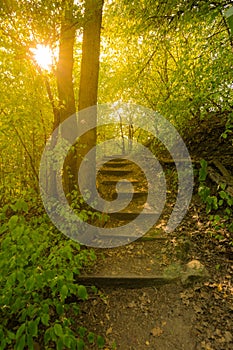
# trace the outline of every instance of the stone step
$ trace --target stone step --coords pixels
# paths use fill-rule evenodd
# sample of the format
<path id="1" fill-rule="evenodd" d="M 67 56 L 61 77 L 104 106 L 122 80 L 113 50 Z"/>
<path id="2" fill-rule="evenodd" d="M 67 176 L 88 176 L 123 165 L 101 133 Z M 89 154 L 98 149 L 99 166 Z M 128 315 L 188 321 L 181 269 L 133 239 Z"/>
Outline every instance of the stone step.
<path id="1" fill-rule="evenodd" d="M 100 288 L 107 287 L 116 288 L 135 288 L 135 289 L 147 287 L 155 287 L 170 283 L 182 283 L 183 286 L 189 286 L 194 283 L 198 281 L 205 281 L 209 279 L 209 274 L 207 270 L 203 267 L 199 268 L 189 268 L 189 264 L 193 262 L 191 262 L 186 265 L 172 265 L 166 269 L 172 271 L 159 274 L 153 274 L 149 273 L 141 276 L 137 274 L 120 274 L 115 276 L 106 274 L 102 275 L 89 275 L 77 276 L 76 281 L 80 284 L 88 286 L 93 285 Z"/>
<path id="2" fill-rule="evenodd" d="M 146 191 L 137 191 L 133 192 L 133 199 L 131 200 L 140 199 L 146 199 L 146 198 L 148 194 L 148 192 Z M 121 197 L 122 198 L 129 198 L 129 197 L 131 194 L 131 192 L 125 191 L 126 192 L 122 191 L 118 191 L 117 193 L 113 195 L 113 199 L 116 199 L 119 194 Z"/>
<path id="3" fill-rule="evenodd" d="M 106 287 L 117 288 L 115 287 L 132 288 L 154 287 L 170 283 L 181 283 L 188 286 L 192 283 L 194 283 L 199 280 L 206 280 L 209 278 L 209 274 L 204 265 L 203 265 L 197 260 L 192 260 L 187 263 L 177 259 L 164 249 L 164 243 L 154 243 L 154 249 L 148 254 L 146 247 L 150 242 L 145 243 L 135 242 L 130 244 L 133 248 L 134 254 L 125 246 L 125 247 L 116 248 L 115 254 L 117 259 L 114 259 L 115 263 L 113 265 L 113 257 L 111 252 L 105 256 L 105 259 L 98 259 L 95 266 L 91 271 L 82 273 L 76 277 L 76 281 L 80 284 L 88 286 L 94 285 L 100 288 Z"/>
<path id="4" fill-rule="evenodd" d="M 101 288 L 106 287 L 142 288 L 146 286 L 156 287 L 163 284 L 172 283 L 181 283 L 186 286 L 198 280 L 205 280 L 209 278 L 209 274 L 205 267 L 197 260 L 192 260 L 187 263 L 177 258 L 172 249 L 172 246 L 169 240 L 164 241 L 144 242 L 133 242 L 129 245 L 103 250 L 96 254 L 101 254 L 94 265 L 88 270 L 81 272 L 81 275 L 76 277 L 76 281 L 81 284 L 89 286 L 94 285 Z"/>
<path id="5" fill-rule="evenodd" d="M 149 207 L 146 201 L 147 197 L 145 196 L 133 197 L 131 201 L 130 202 L 130 198 L 123 195 L 123 198 L 114 198 L 114 196 L 112 196 L 113 200 L 111 200 L 107 201 L 106 199 L 105 205 L 103 208 L 103 212 L 105 212 L 110 213 L 110 217 L 112 215 L 112 219 L 114 216 L 113 214 L 117 212 L 122 213 L 136 213 L 137 216 L 144 208 L 145 210 L 145 215 L 148 215 L 148 212 L 154 214 L 157 208 L 155 207 Z"/>
<path id="6" fill-rule="evenodd" d="M 179 278 L 177 277 L 168 277 L 156 275 L 148 276 L 128 275 L 130 276 L 99 276 L 91 275 L 89 276 L 80 276 L 75 280 L 80 284 L 88 286 L 94 285 L 98 287 L 98 288 L 109 287 L 113 288 L 117 287 L 130 288 L 136 288 L 153 287 L 159 286 L 165 284 L 178 282 Z"/>
<path id="7" fill-rule="evenodd" d="M 175 281 L 179 275 L 180 266 L 170 269 L 168 269 L 168 265 L 172 263 L 170 259 L 170 255 L 166 253 L 166 248 L 168 243 L 166 239 L 165 241 L 141 242 L 133 242 L 129 245 L 121 246 L 112 249 L 107 249 L 100 252 L 97 251 L 97 254 L 105 254 L 103 259 L 103 255 L 99 255 L 95 265 L 87 271 L 83 272 L 78 278 L 78 281 L 83 284 L 101 286 L 122 286 L 127 287 L 154 286 Z M 173 273 L 166 273 L 172 270 Z M 167 255 L 166 260 L 164 255 Z"/>
<path id="8" fill-rule="evenodd" d="M 136 208 L 134 211 L 126 210 L 115 212 L 108 214 L 110 218 L 110 220 L 113 219 L 125 221 L 131 221 L 135 219 L 140 215 L 141 220 L 145 220 L 152 217 L 158 216 L 159 212 L 155 211 L 142 212 Z"/>
<path id="9" fill-rule="evenodd" d="M 167 238 L 164 236 L 160 236 L 162 235 L 153 228 L 155 227 L 150 228 L 146 233 L 137 225 L 135 224 L 133 229 L 129 230 L 130 229 L 126 225 L 118 226 L 119 233 L 118 231 L 117 236 L 117 238 L 125 238 L 129 237 L 130 239 L 133 238 L 136 240 L 141 239 L 145 241 L 150 240 L 157 240 L 162 241 L 160 240 L 164 240 Z M 101 233 L 98 237 L 101 239 L 102 236 L 105 240 L 106 237 L 112 238 L 110 237 L 116 237 L 116 233 L 115 235 L 113 230 L 111 234 L 111 232 L 105 233 Z M 106 224 L 105 228 L 108 229 L 108 228 L 112 228 L 111 224 L 109 223 L 110 224 Z"/>
<path id="10" fill-rule="evenodd" d="M 140 181 L 131 178 L 127 179 L 129 181 L 124 180 L 118 180 L 120 179 L 116 177 L 114 178 L 108 179 L 101 181 L 102 184 L 107 185 L 116 185 L 118 182 L 118 186 L 124 187 L 125 188 L 129 187 L 129 182 L 133 185 L 136 185 L 140 183 Z"/>
<path id="11" fill-rule="evenodd" d="M 133 172 L 130 170 L 124 169 L 110 168 L 106 168 L 104 167 L 100 169 L 99 172 L 101 175 L 114 176 L 121 176 L 121 177 L 129 174 Z"/>
<path id="12" fill-rule="evenodd" d="M 122 159 L 121 161 L 113 160 L 115 161 L 110 161 L 102 163 L 100 163 L 101 166 L 107 168 L 117 168 L 128 167 L 130 165 L 131 167 L 131 162 L 126 159 Z"/>
<path id="13" fill-rule="evenodd" d="M 112 161 L 114 158 L 114 161 L 123 161 L 127 160 L 126 156 L 127 157 L 126 153 L 125 155 L 119 154 L 114 154 L 116 155 L 112 155 L 108 156 L 106 154 L 103 158 L 103 160 L 107 160 Z"/>

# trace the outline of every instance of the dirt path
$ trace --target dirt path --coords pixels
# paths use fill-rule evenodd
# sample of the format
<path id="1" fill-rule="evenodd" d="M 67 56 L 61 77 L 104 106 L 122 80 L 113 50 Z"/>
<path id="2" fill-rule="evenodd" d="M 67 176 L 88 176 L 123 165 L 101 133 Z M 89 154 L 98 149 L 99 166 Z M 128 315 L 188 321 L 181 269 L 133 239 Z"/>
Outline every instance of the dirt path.
<path id="1" fill-rule="evenodd" d="M 191 307 L 182 304 L 180 294 L 183 289 L 178 286 L 173 285 L 156 288 L 128 289 L 104 289 L 103 292 L 107 296 L 105 300 L 101 300 L 89 311 L 89 319 L 88 321 L 89 327 L 91 322 L 95 330 L 100 333 L 104 332 L 108 339 L 108 343 L 105 349 L 111 349 L 112 344 L 116 341 L 116 349 L 134 350 L 155 349 L 175 349 L 179 350 L 184 349 L 196 349 L 197 340 L 196 338 L 197 332 L 192 328 L 195 321 L 195 314 Z"/>
<path id="2" fill-rule="evenodd" d="M 109 286 L 100 288 L 100 294 L 99 299 L 91 300 L 83 304 L 82 311 L 78 322 L 95 332 L 104 336 L 107 340 L 105 350 L 111 349 L 124 350 L 168 350 L 181 349 L 190 350 L 194 349 L 201 350 L 229 350 L 233 348 L 233 288 L 232 284 L 233 266 L 233 249 L 225 242 L 219 242 L 208 234 L 209 227 L 205 212 L 195 195 L 190 209 L 183 222 L 170 237 L 170 243 L 166 254 L 170 254 L 172 259 L 182 258 L 186 262 L 196 259 L 203 264 L 209 273 L 208 279 L 195 281 L 185 284 L 175 283 L 151 287 L 129 288 Z M 128 263 L 133 262 L 137 251 L 128 246 L 112 250 L 105 250 L 111 256 L 106 260 L 101 260 L 101 256 L 105 251 L 98 250 L 100 265 L 106 263 L 116 269 L 119 264 L 122 249 L 128 256 Z M 154 244 L 147 245 L 146 255 L 152 256 L 156 251 Z M 186 244 L 187 240 L 189 242 L 187 250 Z"/>

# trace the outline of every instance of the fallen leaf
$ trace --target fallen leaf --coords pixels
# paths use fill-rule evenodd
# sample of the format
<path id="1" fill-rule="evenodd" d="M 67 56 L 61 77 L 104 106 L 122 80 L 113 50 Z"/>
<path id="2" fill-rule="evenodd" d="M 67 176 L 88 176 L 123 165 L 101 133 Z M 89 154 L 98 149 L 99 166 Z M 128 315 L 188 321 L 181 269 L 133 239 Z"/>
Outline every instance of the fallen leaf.
<path id="1" fill-rule="evenodd" d="M 225 334 L 225 341 L 227 342 L 231 342 L 233 339 L 233 338 L 232 334 L 228 331 L 226 331 Z"/>
<path id="2" fill-rule="evenodd" d="M 131 301 L 128 305 L 129 308 L 134 308 L 136 305 L 134 301 L 132 303 Z"/>
<path id="3" fill-rule="evenodd" d="M 107 336 L 112 333 L 113 329 L 112 331 L 112 327 L 111 327 L 107 329 L 106 334 Z"/>
<path id="4" fill-rule="evenodd" d="M 163 330 L 159 327 L 156 327 L 151 330 L 151 334 L 155 337 L 159 337 L 163 334 Z"/>

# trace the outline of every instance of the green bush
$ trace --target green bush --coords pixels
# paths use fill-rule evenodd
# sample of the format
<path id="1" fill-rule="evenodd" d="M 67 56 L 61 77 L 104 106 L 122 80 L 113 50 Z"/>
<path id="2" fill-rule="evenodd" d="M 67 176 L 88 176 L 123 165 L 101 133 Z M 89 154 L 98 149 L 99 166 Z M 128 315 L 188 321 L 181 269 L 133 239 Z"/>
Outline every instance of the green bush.
<path id="1" fill-rule="evenodd" d="M 232 220 L 233 214 L 233 198 L 226 190 L 226 184 L 221 184 L 214 193 L 209 186 L 208 188 L 206 183 L 207 169 L 207 163 L 204 159 L 200 163 L 201 167 L 199 171 L 199 184 L 198 193 L 200 197 L 206 206 L 206 213 L 209 214 L 209 218 L 211 225 L 212 230 L 211 233 L 216 239 L 221 240 L 226 238 L 230 238 L 230 244 L 233 245 L 233 239 L 231 236 L 233 232 L 233 224 Z"/>
<path id="2" fill-rule="evenodd" d="M 88 299 L 88 293 L 85 287 L 76 283 L 75 279 L 83 267 L 92 264 L 95 260 L 94 251 L 85 249 L 75 242 L 65 237 L 54 228 L 45 214 L 30 217 L 27 203 L 19 199 L 12 204 L 5 205 L 0 212 L 0 231 L 1 239 L 0 268 L 1 272 L 0 283 L 0 317 L 1 321 L 0 332 L 0 349 L 14 349 L 18 350 L 25 349 L 33 350 L 36 342 L 46 349 L 84 349 L 86 344 L 97 344 L 97 348 L 103 348 L 104 339 L 88 331 L 79 324 L 77 328 L 77 321 L 80 310 L 80 302 Z"/>

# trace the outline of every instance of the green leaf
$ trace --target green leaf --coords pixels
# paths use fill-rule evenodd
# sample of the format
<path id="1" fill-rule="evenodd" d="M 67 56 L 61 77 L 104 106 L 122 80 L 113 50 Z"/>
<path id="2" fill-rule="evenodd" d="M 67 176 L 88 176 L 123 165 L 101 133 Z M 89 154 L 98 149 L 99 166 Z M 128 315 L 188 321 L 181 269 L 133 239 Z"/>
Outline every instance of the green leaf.
<path id="1" fill-rule="evenodd" d="M 54 327 L 54 332 L 58 337 L 62 337 L 63 336 L 63 332 L 62 328 L 60 324 L 55 324 Z"/>
<path id="2" fill-rule="evenodd" d="M 98 292 L 98 290 L 96 286 L 91 286 L 91 289 L 93 293 L 97 294 Z"/>
<path id="3" fill-rule="evenodd" d="M 26 325 L 25 324 L 24 322 L 18 329 L 16 333 L 16 339 L 19 339 L 25 330 Z"/>
<path id="4" fill-rule="evenodd" d="M 45 345 L 49 342 L 51 338 L 51 333 L 50 335 L 51 329 L 52 328 L 50 328 L 46 330 L 44 334 L 44 341 Z"/>
<path id="5" fill-rule="evenodd" d="M 228 136 L 227 133 L 224 133 L 221 135 L 223 139 L 227 139 Z"/>
<path id="6" fill-rule="evenodd" d="M 22 199 L 19 199 L 16 203 L 11 205 L 12 210 L 15 212 L 28 212 L 28 206 L 26 202 Z"/>
<path id="7" fill-rule="evenodd" d="M 199 161 L 201 162 L 200 163 L 201 167 L 199 171 L 199 181 L 205 181 L 207 176 L 207 167 L 208 163 L 203 159 Z"/>
<path id="8" fill-rule="evenodd" d="M 63 342 L 65 346 L 69 349 L 70 349 L 73 341 L 71 337 L 69 335 L 65 335 L 63 338 Z"/>
<path id="9" fill-rule="evenodd" d="M 11 332 L 12 331 L 7 331 L 7 337 L 12 340 L 14 340 L 16 337 L 15 333 Z M 0 336 L 1 338 L 1 333 Z"/>
<path id="10" fill-rule="evenodd" d="M 227 193 L 224 191 L 220 191 L 219 194 L 222 199 L 226 199 L 227 197 Z"/>
<path id="11" fill-rule="evenodd" d="M 95 334 L 93 332 L 89 332 L 89 333 L 87 337 L 88 340 L 90 344 L 94 343 L 95 339 Z"/>
<path id="12" fill-rule="evenodd" d="M 28 347 L 28 350 L 34 350 L 34 344 L 33 339 L 31 335 L 27 335 L 26 343 Z"/>
<path id="13" fill-rule="evenodd" d="M 34 276 L 31 276 L 26 280 L 25 285 L 25 286 L 28 291 L 32 291 L 34 289 L 35 283 L 36 282 Z"/>
<path id="14" fill-rule="evenodd" d="M 49 321 L 50 317 L 49 314 L 43 314 L 41 317 L 41 321 L 43 325 L 48 326 L 49 325 Z"/>
<path id="15" fill-rule="evenodd" d="M 11 204 L 10 207 L 14 212 L 17 212 L 17 209 L 15 205 L 13 204 Z"/>
<path id="16" fill-rule="evenodd" d="M 227 215 L 231 215 L 231 209 L 230 208 L 226 208 L 224 211 Z"/>
<path id="17" fill-rule="evenodd" d="M 56 311 L 59 316 L 60 316 L 64 313 L 64 309 L 62 303 L 58 302 L 57 304 L 56 302 Z"/>
<path id="18" fill-rule="evenodd" d="M 74 304 L 72 308 L 73 312 L 75 315 L 79 315 L 80 313 L 80 309 L 79 305 L 75 304 Z"/>
<path id="19" fill-rule="evenodd" d="M 85 336 L 87 329 L 86 327 L 81 327 L 83 326 L 79 327 L 78 334 L 79 332 L 80 337 L 84 338 L 83 337 Z"/>
<path id="20" fill-rule="evenodd" d="M 214 218 L 215 223 L 221 222 L 220 221 L 221 219 L 219 215 L 215 215 Z"/>
<path id="21" fill-rule="evenodd" d="M 78 339 L 77 342 L 77 350 L 83 350 L 85 345 L 84 341 L 82 340 L 84 339 Z"/>
<path id="22" fill-rule="evenodd" d="M 42 308 L 42 314 L 48 314 L 50 309 L 50 304 L 48 300 L 45 300 L 41 306 Z"/>
<path id="23" fill-rule="evenodd" d="M 233 223 L 231 223 L 228 227 L 229 232 L 233 233 Z"/>
<path id="24" fill-rule="evenodd" d="M 22 270 L 18 270 L 17 273 L 17 278 L 19 282 L 23 283 L 25 280 L 25 274 Z"/>
<path id="25" fill-rule="evenodd" d="M 64 350 L 64 344 L 62 339 L 60 339 L 62 338 L 58 339 L 56 346 L 56 349 L 59 350 Z"/>
<path id="26" fill-rule="evenodd" d="M 105 343 L 105 341 L 103 337 L 98 335 L 97 338 L 97 344 L 99 349 L 102 349 L 104 347 Z"/>
<path id="27" fill-rule="evenodd" d="M 32 337 L 37 336 L 38 332 L 38 321 L 36 320 L 34 321 L 30 321 L 28 322 L 28 326 L 27 328 L 29 332 L 29 333 Z"/>
<path id="28" fill-rule="evenodd" d="M 226 189 L 226 183 L 221 183 L 220 186 L 221 189 L 224 190 Z"/>
<path id="29" fill-rule="evenodd" d="M 1 225 L 0 230 L 0 235 L 1 235 L 8 230 L 8 228 L 6 224 L 2 224 L 4 225 Z"/>
<path id="30" fill-rule="evenodd" d="M 201 198 L 204 202 L 206 202 L 210 194 L 210 189 L 208 187 L 201 185 L 200 187 L 199 185 L 198 192 L 198 193 Z"/>
<path id="31" fill-rule="evenodd" d="M 25 334 L 23 335 L 22 336 L 17 343 L 16 348 L 16 350 L 24 350 L 25 348 L 25 338 L 26 338 Z"/>
<path id="32" fill-rule="evenodd" d="M 64 301 L 65 300 L 67 296 L 69 291 L 67 286 L 65 285 L 63 285 L 60 291 L 61 300 Z"/>
<path id="33" fill-rule="evenodd" d="M 11 230 L 13 230 L 16 226 L 18 222 L 19 218 L 17 215 L 13 215 L 10 219 L 8 223 L 10 231 Z"/>
<path id="34" fill-rule="evenodd" d="M 81 298 L 83 300 L 87 300 L 88 298 L 88 294 L 85 286 L 81 285 L 79 285 L 78 288 L 78 294 L 79 298 Z"/>
<path id="35" fill-rule="evenodd" d="M 26 202 L 22 199 L 19 199 L 16 203 L 16 204 L 18 211 L 22 211 L 26 213 L 28 212 L 28 206 Z"/>

